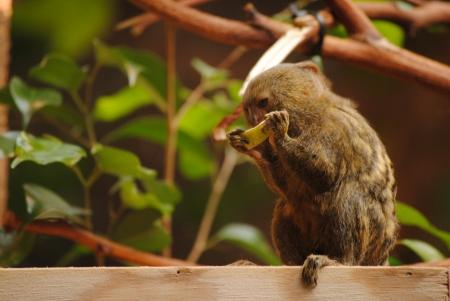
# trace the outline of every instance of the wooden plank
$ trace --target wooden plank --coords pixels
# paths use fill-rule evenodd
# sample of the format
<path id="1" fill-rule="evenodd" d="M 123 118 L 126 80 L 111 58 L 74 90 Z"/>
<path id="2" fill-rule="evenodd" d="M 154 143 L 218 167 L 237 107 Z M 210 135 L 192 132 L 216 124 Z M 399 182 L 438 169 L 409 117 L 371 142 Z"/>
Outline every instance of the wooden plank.
<path id="1" fill-rule="evenodd" d="M 408 267 L 326 267 L 321 271 L 318 286 L 314 289 L 305 289 L 299 280 L 301 267 L 253 267 L 227 266 L 225 267 L 158 267 L 76 268 L 44 268 L 0 269 L 0 301 L 35 300 L 166 300 L 317 300 L 448 300 L 448 268 Z"/>

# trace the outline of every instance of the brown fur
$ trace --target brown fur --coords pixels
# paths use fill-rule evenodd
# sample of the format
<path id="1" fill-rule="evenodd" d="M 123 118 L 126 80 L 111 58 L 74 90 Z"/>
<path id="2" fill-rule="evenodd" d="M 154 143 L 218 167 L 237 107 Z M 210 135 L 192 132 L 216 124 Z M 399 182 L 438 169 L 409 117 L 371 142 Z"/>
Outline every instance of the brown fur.
<path id="1" fill-rule="evenodd" d="M 375 132 L 358 112 L 351 101 L 333 93 L 326 79 L 314 64 L 308 62 L 297 64 L 282 64 L 262 73 L 249 84 L 244 96 L 244 109 L 248 122 L 254 126 L 268 113 L 270 136 L 267 141 L 250 151 L 245 150 L 239 131 L 229 136 L 232 146 L 254 158 L 268 186 L 281 197 L 275 205 L 272 223 L 272 237 L 276 248 L 284 263 L 292 265 L 304 264 L 303 278 L 306 284 L 314 286 L 317 278 L 317 271 L 320 267 L 335 262 L 348 265 L 383 265 L 397 238 L 398 226 L 394 208 L 396 189 L 392 164 L 382 143 Z"/>

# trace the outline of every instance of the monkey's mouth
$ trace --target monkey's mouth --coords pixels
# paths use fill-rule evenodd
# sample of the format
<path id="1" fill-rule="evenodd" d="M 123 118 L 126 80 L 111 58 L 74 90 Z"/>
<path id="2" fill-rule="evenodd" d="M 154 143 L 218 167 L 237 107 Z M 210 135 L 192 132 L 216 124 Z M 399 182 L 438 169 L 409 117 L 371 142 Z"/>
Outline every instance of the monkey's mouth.
<path id="1" fill-rule="evenodd" d="M 265 120 L 265 115 L 270 112 L 266 112 L 261 110 L 256 110 L 249 116 L 248 120 L 251 126 L 255 126 L 264 120 Z"/>

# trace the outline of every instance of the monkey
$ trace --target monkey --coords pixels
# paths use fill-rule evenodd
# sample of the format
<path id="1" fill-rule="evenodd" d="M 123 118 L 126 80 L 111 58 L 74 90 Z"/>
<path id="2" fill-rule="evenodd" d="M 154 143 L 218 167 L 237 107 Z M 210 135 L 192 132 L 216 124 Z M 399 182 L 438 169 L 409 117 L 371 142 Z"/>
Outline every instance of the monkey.
<path id="1" fill-rule="evenodd" d="M 279 197 L 274 207 L 271 225 L 272 241 L 279 256 L 285 265 L 303 265 L 301 277 L 305 287 L 314 288 L 317 284 L 319 270 L 326 265 L 382 265 L 387 263 L 388 255 L 395 244 L 399 229 L 395 208 L 396 185 L 392 163 L 381 140 L 363 116 L 357 111 L 356 106 L 352 101 L 332 92 L 330 82 L 314 63 L 308 61 L 299 63 L 284 63 L 262 72 L 250 82 L 243 95 L 243 109 L 248 123 L 253 127 L 266 118 L 269 139 L 251 150 L 245 149 L 246 138 L 241 135 L 242 129 L 229 132 L 228 138 L 232 147 L 253 159 L 260 171 L 268 187 Z"/>

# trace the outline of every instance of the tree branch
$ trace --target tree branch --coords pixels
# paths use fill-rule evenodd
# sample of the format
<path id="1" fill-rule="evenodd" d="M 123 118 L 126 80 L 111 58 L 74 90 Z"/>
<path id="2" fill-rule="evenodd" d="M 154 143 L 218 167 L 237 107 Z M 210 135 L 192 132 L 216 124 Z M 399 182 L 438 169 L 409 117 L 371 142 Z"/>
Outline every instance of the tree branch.
<path id="1" fill-rule="evenodd" d="M 8 77 L 10 41 L 10 19 L 12 12 L 12 0 L 0 0 L 0 89 L 7 84 Z M 9 163 L 6 158 L 0 158 L 0 229 L 3 224 L 4 215 L 6 214 L 8 195 L 8 175 Z M 0 104 L 0 135 L 8 130 L 8 108 L 6 105 Z"/>
<path id="2" fill-rule="evenodd" d="M 443 64 L 405 50 L 375 49 L 373 46 L 349 39 L 340 39 L 329 36 L 325 36 L 322 52 L 324 56 L 338 60 L 352 63 L 380 71 L 387 74 L 396 76 L 448 92 L 450 92 L 450 68 Z M 165 19 L 187 30 L 198 34 L 211 40 L 227 44 L 240 45 L 255 48 L 262 48 L 267 47 L 274 42 L 278 33 L 269 33 L 265 30 L 256 29 L 244 23 L 215 16 L 187 7 L 179 5 L 172 1 L 166 0 L 134 0 L 147 8 L 155 11 Z M 362 57 L 355 49 L 364 52 L 367 57 Z M 389 60 L 380 59 L 380 55 L 385 58 Z"/>
<path id="3" fill-rule="evenodd" d="M 130 18 L 118 23 L 116 26 L 116 29 L 119 30 L 125 29 L 131 27 L 131 32 L 135 35 L 139 35 L 148 27 L 160 20 L 160 16 L 152 12 L 147 12 L 140 15 Z M 196 6 L 208 2 L 212 0 L 181 0 L 177 2 L 182 5 L 191 6 Z"/>
<path id="4" fill-rule="evenodd" d="M 220 170 L 214 182 L 211 193 L 207 202 L 207 205 L 193 246 L 187 258 L 187 261 L 196 263 L 205 249 L 216 214 L 223 194 L 236 164 L 238 157 L 238 153 L 234 150 L 229 148 L 225 150 L 225 157 Z"/>
<path id="5" fill-rule="evenodd" d="M 333 13 L 337 16 L 339 21 L 343 23 L 348 32 L 355 37 L 362 38 L 367 41 L 372 40 L 377 40 L 382 39 L 382 37 L 366 15 L 358 8 L 356 4 L 350 1 L 346 0 L 325 0 Z"/>
<path id="6" fill-rule="evenodd" d="M 34 222 L 24 226 L 25 231 L 32 233 L 41 234 L 59 237 L 71 240 L 85 246 L 90 249 L 95 253 L 121 260 L 141 265 L 154 266 L 179 266 L 194 265 L 194 264 L 180 260 L 160 256 L 136 250 L 132 248 L 112 241 L 87 231 L 64 223 L 50 222 Z M 23 225 L 12 213 L 6 214 L 6 225 L 11 228 L 16 229 L 20 229 Z"/>
<path id="7" fill-rule="evenodd" d="M 432 1 L 427 1 L 420 5 L 408 10 L 399 8 L 394 2 L 384 3 L 358 3 L 358 7 L 367 14 L 368 17 L 374 19 L 382 19 L 392 21 L 400 24 L 405 27 L 409 27 L 412 32 L 431 25 L 440 23 L 445 24 L 450 24 L 450 2 Z"/>

